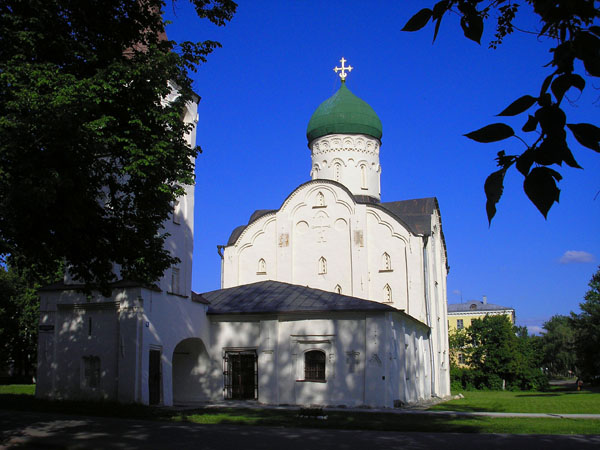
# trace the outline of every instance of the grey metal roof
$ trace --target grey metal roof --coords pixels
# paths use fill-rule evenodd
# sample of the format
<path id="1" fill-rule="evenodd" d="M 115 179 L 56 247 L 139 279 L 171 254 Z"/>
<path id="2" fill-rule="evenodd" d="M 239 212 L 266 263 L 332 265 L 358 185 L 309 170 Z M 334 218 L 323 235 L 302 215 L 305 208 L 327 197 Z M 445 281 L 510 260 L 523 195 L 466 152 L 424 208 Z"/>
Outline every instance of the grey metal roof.
<path id="1" fill-rule="evenodd" d="M 212 291 L 197 295 L 209 303 L 207 314 L 211 315 L 228 314 L 256 314 L 279 313 L 318 313 L 336 311 L 365 311 L 396 312 L 403 313 L 403 311 L 385 304 L 298 285 L 269 280 L 223 289 Z"/>
<path id="2" fill-rule="evenodd" d="M 483 312 L 489 311 L 508 310 L 513 310 L 513 308 L 494 304 L 490 303 L 484 303 L 481 301 L 469 301 L 465 303 L 452 304 L 448 304 L 447 312 L 470 312 L 474 311 Z"/>
<path id="3" fill-rule="evenodd" d="M 400 201 L 380 203 L 380 205 L 409 226 L 411 230 L 416 234 L 431 235 L 431 217 L 435 210 L 439 208 L 436 197 L 428 197 L 430 198 L 415 199 Z"/>

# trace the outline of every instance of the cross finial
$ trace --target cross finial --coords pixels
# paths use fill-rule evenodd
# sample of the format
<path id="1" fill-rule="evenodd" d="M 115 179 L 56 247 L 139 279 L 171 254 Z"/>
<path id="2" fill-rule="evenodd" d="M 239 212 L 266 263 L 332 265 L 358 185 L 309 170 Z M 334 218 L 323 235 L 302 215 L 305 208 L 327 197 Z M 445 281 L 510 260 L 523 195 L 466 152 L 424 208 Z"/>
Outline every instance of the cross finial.
<path id="1" fill-rule="evenodd" d="M 344 58 L 343 56 L 340 61 L 341 63 L 341 69 L 340 67 L 336 67 L 333 69 L 336 73 L 340 72 L 339 75 L 341 79 L 342 83 L 346 82 L 345 81 L 346 75 L 347 77 L 346 71 L 351 72 L 353 68 L 352 66 L 345 66 L 345 62 L 348 62 Z"/>

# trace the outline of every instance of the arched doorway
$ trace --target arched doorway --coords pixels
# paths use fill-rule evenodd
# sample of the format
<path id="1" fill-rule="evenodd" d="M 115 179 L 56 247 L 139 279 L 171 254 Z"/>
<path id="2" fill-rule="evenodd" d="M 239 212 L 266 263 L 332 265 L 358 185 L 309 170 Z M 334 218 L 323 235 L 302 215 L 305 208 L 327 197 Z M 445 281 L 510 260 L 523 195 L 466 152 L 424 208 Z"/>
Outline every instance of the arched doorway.
<path id="1" fill-rule="evenodd" d="M 182 403 L 207 400 L 210 398 L 209 386 L 210 360 L 204 344 L 200 338 L 189 338 L 180 342 L 174 349 L 172 362 L 173 372 L 172 376 L 173 390 L 173 399 L 174 403 Z"/>

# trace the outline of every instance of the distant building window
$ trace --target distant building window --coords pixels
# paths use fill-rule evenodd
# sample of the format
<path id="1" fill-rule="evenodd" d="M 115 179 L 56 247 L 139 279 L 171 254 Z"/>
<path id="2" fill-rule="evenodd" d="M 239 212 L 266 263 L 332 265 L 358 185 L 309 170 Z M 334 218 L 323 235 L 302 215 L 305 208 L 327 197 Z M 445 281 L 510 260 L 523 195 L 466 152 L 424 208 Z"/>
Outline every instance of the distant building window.
<path id="1" fill-rule="evenodd" d="M 88 336 L 91 336 L 92 334 L 92 317 L 89 317 L 88 320 Z"/>
<path id="2" fill-rule="evenodd" d="M 474 303 L 470 305 L 470 309 L 473 310 L 477 309 L 477 305 Z"/>
<path id="3" fill-rule="evenodd" d="M 324 352 L 320 350 L 312 350 L 305 353 L 305 380 L 310 381 L 325 381 L 325 362 L 326 358 Z"/>
<path id="4" fill-rule="evenodd" d="M 464 328 L 464 324 L 463 319 L 457 319 L 457 329 L 460 330 Z"/>
<path id="5" fill-rule="evenodd" d="M 327 262 L 325 258 L 321 256 L 318 262 L 318 274 L 326 274 L 327 272 Z"/>
<path id="6" fill-rule="evenodd" d="M 83 377 L 82 381 L 83 387 L 90 388 L 97 388 L 100 384 L 101 369 L 100 366 L 100 358 L 96 356 L 87 356 L 83 358 Z"/>
<path id="7" fill-rule="evenodd" d="M 340 284 L 336 285 L 334 289 L 337 294 L 342 294 L 342 289 L 340 285 L 338 285 Z"/>
<path id="8" fill-rule="evenodd" d="M 393 301 L 392 296 L 392 290 L 388 283 L 386 284 L 384 288 L 384 301 L 390 303 Z"/>
<path id="9" fill-rule="evenodd" d="M 457 357 L 459 365 L 460 364 L 465 364 L 465 358 L 464 354 L 460 353 L 458 353 Z"/>
<path id="10" fill-rule="evenodd" d="M 264 259 L 262 258 L 260 258 L 258 262 L 257 274 L 266 274 L 266 263 Z"/>
<path id="11" fill-rule="evenodd" d="M 176 294 L 180 294 L 180 269 L 175 267 L 172 268 L 171 285 L 171 293 Z"/>

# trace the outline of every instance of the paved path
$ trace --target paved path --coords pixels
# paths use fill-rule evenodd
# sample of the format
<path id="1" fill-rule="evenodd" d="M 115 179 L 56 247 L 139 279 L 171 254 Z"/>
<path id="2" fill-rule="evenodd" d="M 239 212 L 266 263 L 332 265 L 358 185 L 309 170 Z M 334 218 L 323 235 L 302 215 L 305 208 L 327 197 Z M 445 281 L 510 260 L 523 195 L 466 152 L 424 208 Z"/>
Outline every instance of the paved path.
<path id="1" fill-rule="evenodd" d="M 600 445 L 600 435 L 530 435 L 382 432 L 372 431 L 261 427 L 226 425 L 205 425 L 91 417 L 77 417 L 64 415 L 0 410 L 1 448 L 14 449 L 27 448 L 52 450 L 57 449 L 151 449 L 260 450 L 284 449 L 289 450 L 303 450 L 307 448 L 345 450 L 362 448 L 393 450 L 441 448 L 445 450 L 494 450 L 498 449 L 527 450 L 542 448 L 546 450 L 599 449 Z"/>
<path id="2" fill-rule="evenodd" d="M 600 414 L 572 414 L 550 413 L 527 413 L 505 412 L 489 412 L 483 411 L 479 412 L 465 411 L 435 411 L 420 409 L 402 408 L 394 409 L 384 408 L 380 409 L 376 408 L 346 408 L 324 407 L 322 411 L 347 411 L 371 413 L 383 413 L 403 415 L 429 415 L 434 416 L 438 415 L 449 416 L 472 416 L 505 417 L 554 418 L 585 419 L 595 419 L 600 420 Z M 226 402 L 200 402 L 172 407 L 172 409 L 180 411 L 191 410 L 199 408 L 207 408 L 211 409 L 228 408 L 266 409 L 283 410 L 299 410 L 299 406 L 283 406 L 265 405 L 250 401 L 228 401 Z"/>

